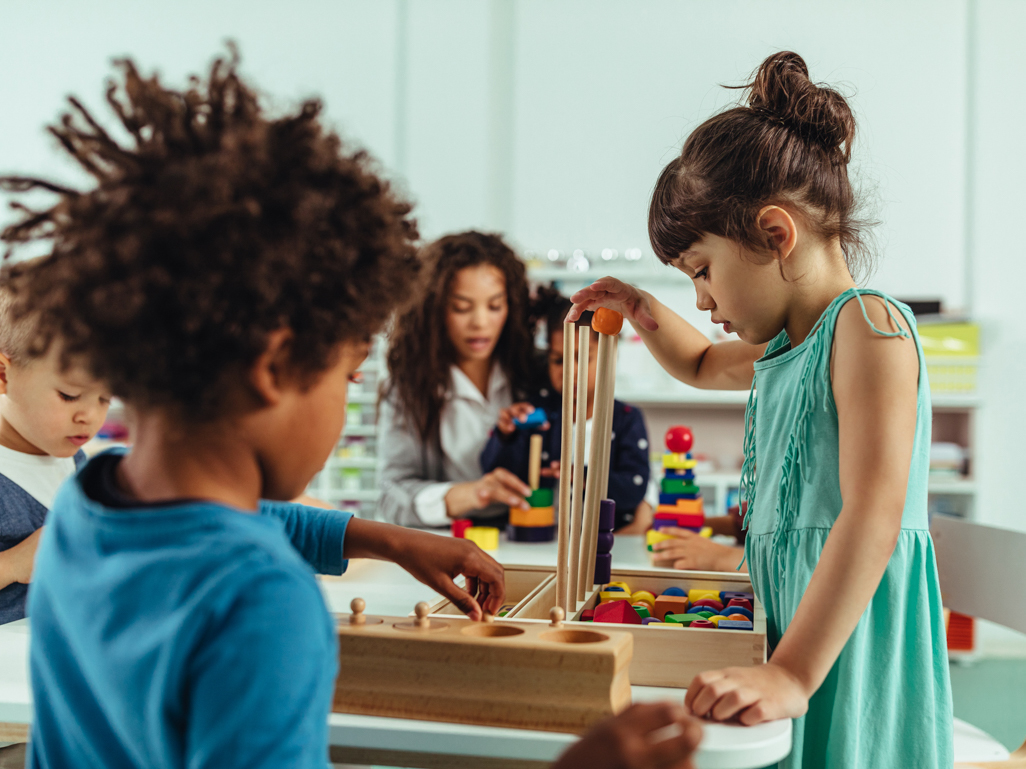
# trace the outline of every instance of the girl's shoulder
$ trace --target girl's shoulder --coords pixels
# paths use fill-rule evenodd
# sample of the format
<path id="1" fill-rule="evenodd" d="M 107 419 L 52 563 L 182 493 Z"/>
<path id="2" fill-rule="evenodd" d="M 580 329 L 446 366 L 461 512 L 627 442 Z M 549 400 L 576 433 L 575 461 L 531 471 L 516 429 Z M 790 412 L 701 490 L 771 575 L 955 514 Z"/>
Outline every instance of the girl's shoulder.
<path id="1" fill-rule="evenodd" d="M 853 291 L 851 296 L 838 308 L 834 325 L 832 351 L 830 364 L 835 391 L 840 380 L 852 379 L 865 385 L 870 382 L 877 386 L 901 388 L 903 383 L 911 386 L 913 393 L 920 374 L 921 355 L 918 344 L 914 317 L 908 307 L 886 295 L 878 292 Z"/>

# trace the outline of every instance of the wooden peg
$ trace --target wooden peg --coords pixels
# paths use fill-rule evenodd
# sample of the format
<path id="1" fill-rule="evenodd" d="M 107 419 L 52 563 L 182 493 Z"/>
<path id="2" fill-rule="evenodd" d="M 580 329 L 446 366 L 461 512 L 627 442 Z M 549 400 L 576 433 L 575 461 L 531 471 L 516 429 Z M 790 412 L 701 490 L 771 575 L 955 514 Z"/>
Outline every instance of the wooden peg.
<path id="1" fill-rule="evenodd" d="M 549 614 L 551 627 L 556 628 L 560 628 L 563 626 L 563 622 L 565 618 L 565 613 L 562 607 L 558 606 L 554 606 L 550 610 Z"/>
<path id="2" fill-rule="evenodd" d="M 592 431 L 588 471 L 589 481 L 586 485 L 582 519 L 582 531 L 578 564 L 577 601 L 583 601 L 587 590 L 594 584 L 595 550 L 597 545 L 599 506 L 607 491 L 602 484 L 602 468 L 607 444 L 611 442 L 612 410 L 612 400 L 611 395 L 615 379 L 614 337 L 606 334 L 599 334 L 596 384 L 592 422 Z M 583 407 L 586 415 L 586 393 Z"/>
<path id="3" fill-rule="evenodd" d="M 366 603 L 364 599 L 357 597 L 352 600 L 350 606 L 352 612 L 349 619 L 349 623 L 352 625 L 364 625 L 366 622 L 366 618 L 363 613 L 366 607 Z"/>
<path id="4" fill-rule="evenodd" d="M 543 438 L 541 434 L 536 433 L 531 435 L 530 439 L 529 462 L 529 485 L 532 490 L 538 490 L 540 483 L 540 470 Z"/>
<path id="5" fill-rule="evenodd" d="M 569 558 L 571 499 L 572 495 L 570 470 L 573 465 L 574 448 L 573 443 L 573 406 L 574 384 L 575 324 L 569 321 L 563 321 L 563 369 L 560 477 L 558 483 L 558 523 L 557 548 L 556 595 L 557 604 L 569 612 Z"/>
<path id="6" fill-rule="evenodd" d="M 580 563 L 583 514 L 583 498 L 586 424 L 587 416 L 587 392 L 591 328 L 582 325 L 578 330 L 578 353 L 575 424 L 572 494 L 572 504 L 569 576 L 568 592 L 570 596 L 567 611 L 572 614 L 577 611 L 577 602 L 584 599 L 584 587 L 580 582 Z"/>
<path id="7" fill-rule="evenodd" d="M 428 616 L 430 608 L 429 604 L 426 601 L 422 601 L 415 604 L 414 611 L 416 618 L 414 623 L 416 627 L 425 629 L 430 628 L 431 624 Z"/>
<path id="8" fill-rule="evenodd" d="M 488 612 L 483 612 L 482 617 L 482 622 L 487 624 L 495 622 L 495 616 Z"/>

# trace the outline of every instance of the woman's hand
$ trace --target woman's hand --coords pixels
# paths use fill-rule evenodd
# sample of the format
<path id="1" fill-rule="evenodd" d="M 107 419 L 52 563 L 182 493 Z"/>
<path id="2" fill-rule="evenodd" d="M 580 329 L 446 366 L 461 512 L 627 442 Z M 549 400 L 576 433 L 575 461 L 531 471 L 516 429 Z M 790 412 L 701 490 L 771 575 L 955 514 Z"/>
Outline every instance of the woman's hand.
<path id="1" fill-rule="evenodd" d="M 719 721 L 735 719 L 746 726 L 783 718 L 796 718 L 805 714 L 808 708 L 808 700 L 811 694 L 795 675 L 783 667 L 770 662 L 753 667 L 738 667 L 704 672 L 695 677 L 689 687 L 684 702 L 694 715 Z"/>
<path id="2" fill-rule="evenodd" d="M 665 540 L 654 544 L 652 554 L 654 560 L 659 567 L 687 570 L 735 571 L 743 559 L 743 553 L 741 548 L 718 544 L 690 530 L 673 527 L 666 527 L 661 532 L 675 536 L 674 540 Z"/>
<path id="3" fill-rule="evenodd" d="M 531 494 L 531 488 L 511 472 L 503 468 L 497 468 L 476 481 L 456 484 L 451 487 L 445 497 L 446 506 L 448 515 L 453 518 L 463 517 L 470 512 L 496 503 L 527 510 L 529 506 L 525 498 Z"/>
<path id="4" fill-rule="evenodd" d="M 615 310 L 647 331 L 655 331 L 660 327 L 653 317 L 648 295 L 633 286 L 611 277 L 603 277 L 572 295 L 571 300 L 575 303 L 567 315 L 567 320 L 576 321 L 584 311 L 605 307 Z"/>
<path id="5" fill-rule="evenodd" d="M 692 769 L 693 764 L 690 758 L 700 742 L 702 735 L 701 726 L 677 704 L 635 704 L 617 716 L 602 721 L 594 727 L 578 742 L 563 753 L 552 769 Z M 660 733 L 664 728 L 677 726 L 670 734 Z"/>
<path id="6" fill-rule="evenodd" d="M 519 421 L 525 418 L 536 410 L 532 404 L 525 402 L 518 402 L 500 411 L 497 422 L 497 427 L 502 434 L 508 436 L 512 434 L 517 430 Z M 549 429 L 550 425 L 547 420 L 539 429 L 544 430 Z"/>

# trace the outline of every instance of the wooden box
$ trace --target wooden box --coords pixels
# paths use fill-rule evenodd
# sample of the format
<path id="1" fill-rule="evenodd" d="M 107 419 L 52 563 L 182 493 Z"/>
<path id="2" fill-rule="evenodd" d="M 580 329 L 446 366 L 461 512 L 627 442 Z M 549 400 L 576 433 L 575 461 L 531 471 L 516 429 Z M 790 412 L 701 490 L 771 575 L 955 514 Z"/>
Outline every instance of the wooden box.
<path id="1" fill-rule="evenodd" d="M 429 620 L 427 628 L 406 617 L 366 617 L 364 624 L 350 624 L 347 614 L 338 621 L 339 667 L 333 710 L 337 712 L 564 732 L 581 733 L 597 721 L 623 710 L 631 703 L 628 669 L 633 643 L 632 636 L 611 627 L 583 628 L 537 622 L 470 623 L 445 614 Z"/>
<path id="2" fill-rule="evenodd" d="M 637 685 L 687 688 L 696 674 L 707 670 L 735 666 L 753 666 L 767 660 L 766 613 L 757 599 L 753 602 L 754 614 L 753 630 L 669 628 L 607 623 L 579 622 L 581 611 L 594 607 L 600 599 L 596 591 L 590 591 L 566 626 L 577 628 L 605 628 L 630 632 L 634 639 L 634 649 L 629 674 L 631 683 Z M 647 590 L 657 595 L 673 585 L 686 591 L 695 588 L 722 591 L 754 592 L 747 574 L 633 568 L 612 570 L 612 581 L 626 582 L 632 591 Z M 547 621 L 549 611 L 555 603 L 555 577 L 553 567 L 527 567 L 515 565 L 506 567 L 507 584 L 519 584 L 525 571 L 545 568 L 548 576 L 520 601 L 508 616 L 497 621 L 538 622 Z M 432 613 L 453 615 L 460 612 L 447 601 L 440 601 L 431 608 Z"/>

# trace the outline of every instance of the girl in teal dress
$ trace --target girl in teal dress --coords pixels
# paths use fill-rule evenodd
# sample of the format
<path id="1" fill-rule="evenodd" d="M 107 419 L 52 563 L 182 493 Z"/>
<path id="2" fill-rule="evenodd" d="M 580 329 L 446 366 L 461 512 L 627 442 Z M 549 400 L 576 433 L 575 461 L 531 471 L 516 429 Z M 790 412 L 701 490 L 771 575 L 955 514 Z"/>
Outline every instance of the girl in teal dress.
<path id="1" fill-rule="evenodd" d="M 755 591 L 766 610 L 771 657 L 763 666 L 706 671 L 692 681 L 685 702 L 697 716 L 752 724 L 785 717 L 794 718 L 793 750 L 782 766 L 922 769 L 952 765 L 952 710 L 940 592 L 927 518 L 927 481 L 932 409 L 924 359 L 911 310 L 882 293 L 855 288 L 864 253 L 854 195 L 846 172 L 856 127 L 849 106 L 837 92 L 811 83 L 804 61 L 792 52 L 767 58 L 747 88 L 747 103 L 714 116 L 694 131 L 657 181 L 648 221 L 656 255 L 693 278 L 699 308 L 742 340 L 713 343 L 649 294 L 608 277 L 575 294 L 571 320 L 584 310 L 606 305 L 625 314 L 660 363 L 678 379 L 700 388 L 749 390 L 742 483 L 748 503 L 746 556 Z"/>

